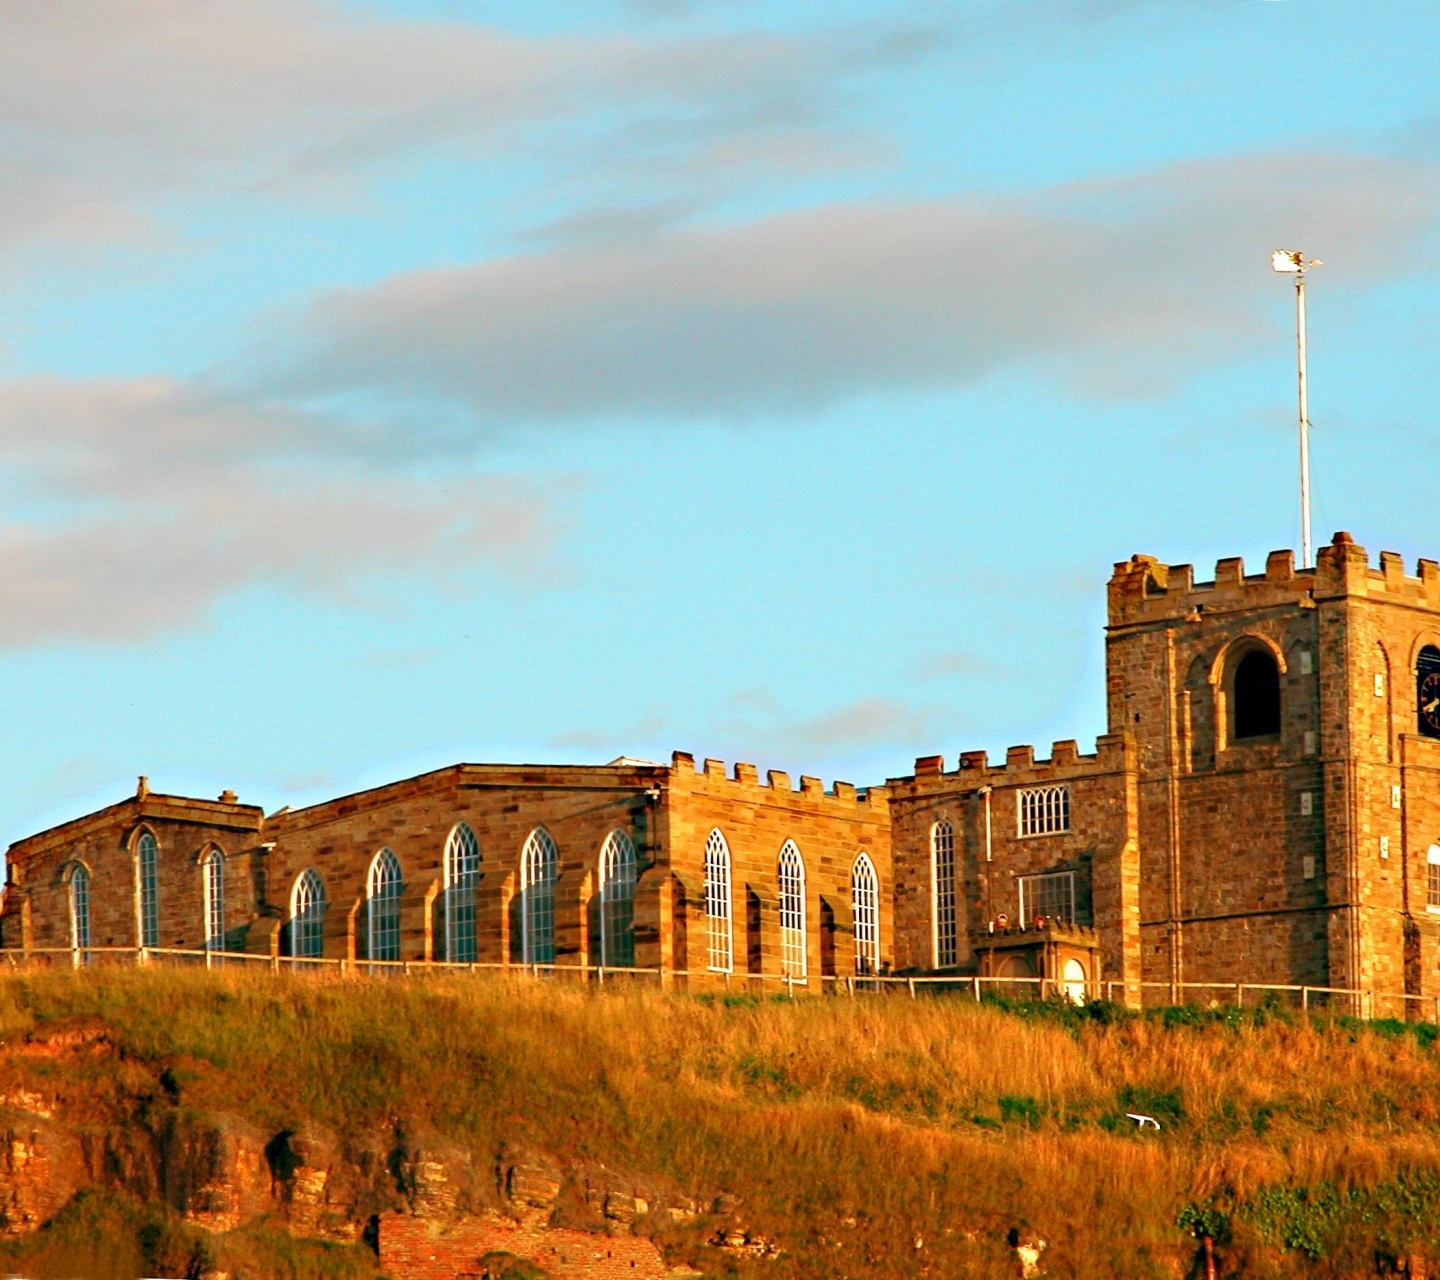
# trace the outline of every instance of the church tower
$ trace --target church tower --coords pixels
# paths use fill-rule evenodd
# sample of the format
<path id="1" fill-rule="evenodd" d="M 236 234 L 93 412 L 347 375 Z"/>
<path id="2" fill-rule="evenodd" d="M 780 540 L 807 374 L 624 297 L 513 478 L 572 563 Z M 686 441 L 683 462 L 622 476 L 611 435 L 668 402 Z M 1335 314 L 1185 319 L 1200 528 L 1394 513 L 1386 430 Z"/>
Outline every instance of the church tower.
<path id="1" fill-rule="evenodd" d="M 1129 732 L 1137 743 L 1141 946 L 1147 982 L 1270 982 L 1360 988 L 1430 997 L 1440 993 L 1440 566 L 1424 559 L 1410 578 L 1396 553 L 1383 552 L 1376 568 L 1346 533 L 1319 551 L 1316 568 L 1296 571 L 1290 551 L 1271 553 L 1263 574 L 1247 575 L 1239 558 L 1219 561 L 1213 582 L 1195 584 L 1190 566 L 1167 566 L 1141 555 L 1117 565 L 1108 589 L 1107 698 L 1110 733 Z"/>

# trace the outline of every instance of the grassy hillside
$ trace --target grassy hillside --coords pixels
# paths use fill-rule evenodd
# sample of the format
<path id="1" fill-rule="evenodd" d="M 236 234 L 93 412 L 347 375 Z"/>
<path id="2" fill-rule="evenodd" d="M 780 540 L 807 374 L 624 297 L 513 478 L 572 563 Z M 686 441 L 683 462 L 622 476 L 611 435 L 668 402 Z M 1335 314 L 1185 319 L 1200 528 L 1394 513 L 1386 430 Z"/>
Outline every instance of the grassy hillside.
<path id="1" fill-rule="evenodd" d="M 1195 1263 L 1194 1220 L 1219 1233 L 1222 1274 L 1266 1276 L 1375 1274 L 1377 1255 L 1440 1254 L 1440 1059 L 1433 1027 L 1351 1023 L 1290 1014 L 1172 1011 L 1139 1018 L 1103 1008 L 977 1006 L 964 999 L 723 999 L 476 978 L 348 983 L 225 974 L 116 971 L 9 977 L 0 982 L 0 1034 L 8 1051 L 47 1026 L 98 1018 L 116 1051 L 61 1061 L 0 1058 L 5 1082 L 56 1097 L 56 1121 L 96 1127 L 139 1124 L 156 1080 L 178 1107 L 231 1116 L 267 1134 L 319 1127 L 354 1149 L 405 1126 L 474 1153 L 477 1168 L 492 1168 L 497 1151 L 536 1150 L 561 1165 L 588 1161 L 673 1181 L 707 1207 L 693 1222 L 638 1225 L 708 1274 L 791 1278 L 1015 1275 L 1010 1229 L 1047 1241 L 1041 1265 L 1053 1277 L 1181 1277 Z M 373 1256 L 363 1246 L 297 1241 L 265 1221 L 225 1234 L 202 1233 L 159 1204 L 116 1191 L 83 1194 L 41 1233 L 0 1246 L 0 1264 L 35 1274 L 105 1274 L 107 1250 L 154 1267 L 181 1255 L 275 1276 L 374 1276 Z M 703 1243 L 723 1223 L 707 1210 L 718 1195 L 730 1217 L 781 1247 L 778 1258 L 734 1257 Z M 1126 1111 L 1155 1115 L 1162 1130 L 1138 1132 Z"/>

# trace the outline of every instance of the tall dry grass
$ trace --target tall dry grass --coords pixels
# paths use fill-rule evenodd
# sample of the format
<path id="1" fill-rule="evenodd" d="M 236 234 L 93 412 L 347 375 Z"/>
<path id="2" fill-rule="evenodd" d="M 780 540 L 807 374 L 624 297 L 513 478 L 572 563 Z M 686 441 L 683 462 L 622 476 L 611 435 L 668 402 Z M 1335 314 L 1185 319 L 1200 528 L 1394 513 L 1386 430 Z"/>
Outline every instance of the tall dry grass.
<path id="1" fill-rule="evenodd" d="M 1246 1218 L 1246 1207 L 1269 1187 L 1329 1187 L 1344 1195 L 1440 1171 L 1440 1055 L 1411 1030 L 1289 1017 L 1203 1018 L 1178 1027 L 1145 1017 L 1093 1022 L 1061 1009 L 1015 1012 L 958 999 L 709 999 L 610 985 L 603 990 L 483 977 L 347 982 L 224 973 L 110 971 L 11 977 L 0 983 L 0 1037 L 77 1014 L 104 1018 L 125 1055 L 79 1067 L 61 1087 L 96 1117 L 120 1091 L 116 1073 L 167 1067 L 189 1107 L 227 1112 L 276 1131 L 314 1123 L 357 1142 L 401 1124 L 428 1128 L 483 1155 L 521 1146 L 672 1179 L 697 1194 L 737 1193 L 749 1227 L 781 1241 L 787 1252 L 761 1269 L 769 1277 L 1001 1275 L 1013 1264 L 1002 1240 L 1011 1226 L 1043 1236 L 1052 1277 L 1181 1275 L 1194 1249 L 1175 1219 L 1187 1205 L 1218 1206 L 1235 1224 L 1229 1251 L 1255 1276 L 1282 1274 L 1288 1255 Z M 749 1264 L 717 1262 L 681 1231 L 666 1242 L 737 1273 Z M 1153 1112 L 1163 1128 L 1138 1132 L 1125 1111 Z"/>

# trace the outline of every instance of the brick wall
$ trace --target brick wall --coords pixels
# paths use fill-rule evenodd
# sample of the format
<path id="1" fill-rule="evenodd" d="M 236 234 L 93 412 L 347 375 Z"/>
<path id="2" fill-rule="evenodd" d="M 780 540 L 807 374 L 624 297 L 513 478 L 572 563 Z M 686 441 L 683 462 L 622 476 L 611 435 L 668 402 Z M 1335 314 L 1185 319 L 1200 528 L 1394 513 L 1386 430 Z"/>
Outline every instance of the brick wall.
<path id="1" fill-rule="evenodd" d="M 401 1214 L 385 1214 L 379 1222 L 379 1257 L 383 1270 L 401 1280 L 457 1280 L 484 1275 L 480 1260 L 488 1253 L 506 1253 L 532 1261 L 557 1280 L 662 1280 L 671 1274 L 657 1248 L 648 1239 L 625 1235 L 606 1236 L 570 1230 L 522 1225 L 507 1221 L 483 1221 L 464 1223 L 442 1233 L 432 1228 L 424 1219 Z"/>

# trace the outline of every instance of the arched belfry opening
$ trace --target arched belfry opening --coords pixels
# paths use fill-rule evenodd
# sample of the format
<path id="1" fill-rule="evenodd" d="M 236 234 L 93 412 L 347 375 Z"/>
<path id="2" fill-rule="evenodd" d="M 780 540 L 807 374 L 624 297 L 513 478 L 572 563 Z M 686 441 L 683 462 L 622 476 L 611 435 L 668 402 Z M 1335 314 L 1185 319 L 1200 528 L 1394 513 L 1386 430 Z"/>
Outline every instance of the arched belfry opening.
<path id="1" fill-rule="evenodd" d="M 1232 688 L 1233 724 L 1232 737 L 1238 741 L 1279 735 L 1281 726 L 1281 708 L 1279 668 L 1273 656 L 1264 650 L 1253 649 L 1244 653 L 1235 667 Z"/>

